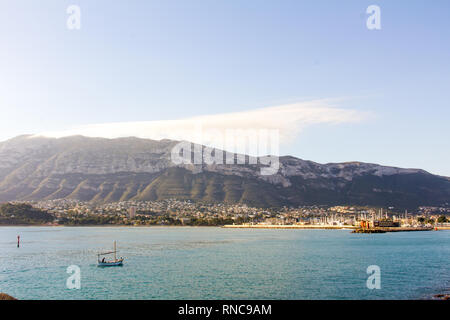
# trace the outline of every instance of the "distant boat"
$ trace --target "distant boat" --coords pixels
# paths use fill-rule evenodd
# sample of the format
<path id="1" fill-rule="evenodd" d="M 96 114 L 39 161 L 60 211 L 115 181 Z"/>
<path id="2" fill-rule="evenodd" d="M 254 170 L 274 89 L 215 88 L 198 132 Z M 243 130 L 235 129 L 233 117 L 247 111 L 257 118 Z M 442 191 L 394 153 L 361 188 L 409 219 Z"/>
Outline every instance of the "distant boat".
<path id="1" fill-rule="evenodd" d="M 122 266 L 123 264 L 123 258 L 117 259 L 116 254 L 117 253 L 116 246 L 116 241 L 114 241 L 114 251 L 109 252 L 101 253 L 98 254 L 98 265 L 99 267 L 116 266 Z M 100 256 L 104 256 L 109 255 L 112 254 L 114 254 L 114 259 L 109 261 L 104 257 L 100 261 Z"/>

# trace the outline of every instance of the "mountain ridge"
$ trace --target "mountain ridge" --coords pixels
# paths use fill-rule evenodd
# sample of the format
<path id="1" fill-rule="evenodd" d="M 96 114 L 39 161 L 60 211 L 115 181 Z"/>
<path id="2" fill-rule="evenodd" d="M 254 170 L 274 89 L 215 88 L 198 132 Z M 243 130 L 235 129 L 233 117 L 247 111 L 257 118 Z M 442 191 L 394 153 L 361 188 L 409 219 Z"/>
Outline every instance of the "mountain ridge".
<path id="1" fill-rule="evenodd" d="M 165 139 L 160 141 L 133 137 L 112 139 L 77 136 L 58 138 L 24 135 L 0 143 L 0 201 L 27 200 L 41 200 L 67 198 L 89 201 L 106 202 L 129 200 L 158 200 L 170 197 L 212 202 L 245 203 L 260 207 L 290 205 L 328 204 L 389 205 L 410 208 L 420 205 L 439 205 L 450 201 L 450 178 L 431 174 L 421 169 L 406 169 L 356 161 L 322 164 L 289 156 L 279 157 L 280 167 L 276 175 L 264 176 L 259 174 L 260 165 L 192 164 L 175 165 L 170 159 L 172 148 L 179 142 Z"/>

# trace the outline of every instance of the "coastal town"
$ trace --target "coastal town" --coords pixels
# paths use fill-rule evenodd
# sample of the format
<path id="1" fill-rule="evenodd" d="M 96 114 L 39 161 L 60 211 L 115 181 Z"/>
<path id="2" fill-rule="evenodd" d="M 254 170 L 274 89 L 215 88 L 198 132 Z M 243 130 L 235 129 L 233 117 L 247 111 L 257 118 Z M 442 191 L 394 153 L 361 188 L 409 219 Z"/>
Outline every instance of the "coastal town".
<path id="1" fill-rule="evenodd" d="M 47 223 L 51 225 L 117 225 L 140 226 L 214 226 L 237 227 L 273 227 L 336 228 L 386 227 L 421 228 L 450 228 L 450 206 L 434 207 L 423 206 L 414 211 L 400 211 L 393 207 L 381 208 L 362 206 L 312 206 L 269 208 L 258 208 L 240 204 L 217 203 L 213 204 L 202 203 L 185 200 L 170 199 L 157 201 L 127 201 L 107 203 L 86 202 L 68 199 L 59 199 L 25 203 L 30 206 L 48 213 L 55 218 Z"/>

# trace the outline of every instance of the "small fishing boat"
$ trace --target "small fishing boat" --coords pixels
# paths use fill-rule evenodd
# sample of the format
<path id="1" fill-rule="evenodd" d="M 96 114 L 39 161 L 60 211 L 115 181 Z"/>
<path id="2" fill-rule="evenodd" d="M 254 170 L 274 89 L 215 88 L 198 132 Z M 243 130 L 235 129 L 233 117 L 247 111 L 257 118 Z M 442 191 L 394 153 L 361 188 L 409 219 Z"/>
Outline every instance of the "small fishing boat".
<path id="1" fill-rule="evenodd" d="M 117 260 L 116 253 L 117 253 L 116 246 L 116 241 L 114 241 L 114 251 L 109 252 L 101 253 L 98 254 L 98 266 L 100 267 L 117 266 L 121 266 L 123 265 L 123 261 L 124 259 L 122 257 L 118 259 Z M 111 254 L 114 254 L 114 259 L 108 261 L 104 256 L 109 255 Z M 100 257 L 102 256 L 104 257 L 100 260 Z"/>

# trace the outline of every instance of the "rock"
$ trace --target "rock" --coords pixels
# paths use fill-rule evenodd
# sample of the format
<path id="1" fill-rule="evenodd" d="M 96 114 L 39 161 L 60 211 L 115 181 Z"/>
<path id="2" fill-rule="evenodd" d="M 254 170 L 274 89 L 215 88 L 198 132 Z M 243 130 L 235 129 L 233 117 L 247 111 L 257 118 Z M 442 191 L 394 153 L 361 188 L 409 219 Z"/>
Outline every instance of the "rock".
<path id="1" fill-rule="evenodd" d="M 4 293 L 0 293 L 0 300 L 17 300 L 17 299 Z"/>
<path id="2" fill-rule="evenodd" d="M 443 300 L 450 300 L 450 294 L 437 294 L 432 297 Z"/>

